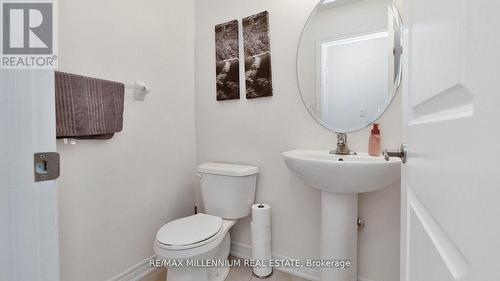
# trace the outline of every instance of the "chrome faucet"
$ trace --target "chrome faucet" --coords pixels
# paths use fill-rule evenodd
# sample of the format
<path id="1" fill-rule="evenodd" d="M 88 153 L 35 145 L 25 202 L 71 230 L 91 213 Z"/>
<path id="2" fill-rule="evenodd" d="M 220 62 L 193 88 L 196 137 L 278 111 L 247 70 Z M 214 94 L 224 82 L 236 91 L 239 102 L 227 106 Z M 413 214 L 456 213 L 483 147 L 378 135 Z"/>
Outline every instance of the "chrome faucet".
<path id="1" fill-rule="evenodd" d="M 330 151 L 330 154 L 345 155 L 356 155 L 357 153 L 353 151 L 350 150 L 347 143 L 347 134 L 345 133 L 337 133 L 337 146 L 336 150 L 332 151 Z"/>

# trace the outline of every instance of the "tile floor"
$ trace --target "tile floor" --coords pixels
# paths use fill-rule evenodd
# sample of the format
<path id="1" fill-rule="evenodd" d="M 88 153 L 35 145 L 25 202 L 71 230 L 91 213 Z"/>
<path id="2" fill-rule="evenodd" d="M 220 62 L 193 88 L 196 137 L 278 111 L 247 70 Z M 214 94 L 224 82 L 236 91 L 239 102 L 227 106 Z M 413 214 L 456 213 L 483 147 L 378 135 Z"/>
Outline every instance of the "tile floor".
<path id="1" fill-rule="evenodd" d="M 284 273 L 279 271 L 275 271 L 271 277 L 267 279 L 258 279 L 257 277 L 253 276 L 252 271 L 250 267 L 236 267 L 232 268 L 228 276 L 225 281 L 307 281 L 307 280 Z M 163 270 L 158 270 L 143 279 L 142 281 L 165 281 L 167 273 L 165 269 L 161 269 Z"/>

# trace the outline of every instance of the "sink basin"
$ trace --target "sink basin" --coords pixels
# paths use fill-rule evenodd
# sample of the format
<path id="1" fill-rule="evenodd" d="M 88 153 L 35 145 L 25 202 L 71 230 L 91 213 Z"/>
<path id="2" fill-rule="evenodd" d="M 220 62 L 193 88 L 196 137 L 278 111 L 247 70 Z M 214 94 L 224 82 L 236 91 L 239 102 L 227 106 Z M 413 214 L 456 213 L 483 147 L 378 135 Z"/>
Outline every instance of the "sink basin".
<path id="1" fill-rule="evenodd" d="M 283 157 L 288 168 L 296 175 L 312 187 L 328 192 L 339 193 L 361 193 L 370 192 L 382 189 L 392 184 L 400 178 L 401 160 L 398 158 L 391 158 L 388 162 L 382 157 L 373 157 L 366 154 L 350 155 L 346 156 L 340 155 L 333 155 L 326 151 L 304 150 L 294 150 L 283 153 Z"/>
<path id="2" fill-rule="evenodd" d="M 295 150 L 282 153 L 286 164 L 293 173 L 312 187 L 321 190 L 321 260 L 348 260 L 352 266 L 342 269 L 325 267 L 321 268 L 321 281 L 357 281 L 357 230 L 358 208 L 358 194 L 382 189 L 389 186 L 400 178 L 401 162 L 400 158 L 392 158 L 388 161 L 381 157 L 372 157 L 366 154 L 344 156 L 340 155 L 332 155 L 327 151 L 303 150 Z"/>

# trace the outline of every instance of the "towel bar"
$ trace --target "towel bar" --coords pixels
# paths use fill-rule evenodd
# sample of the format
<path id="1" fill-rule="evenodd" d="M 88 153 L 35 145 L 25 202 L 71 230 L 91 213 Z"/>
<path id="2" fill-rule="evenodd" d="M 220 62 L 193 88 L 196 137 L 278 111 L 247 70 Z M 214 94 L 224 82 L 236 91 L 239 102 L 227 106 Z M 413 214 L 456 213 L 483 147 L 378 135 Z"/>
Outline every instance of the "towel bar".
<path id="1" fill-rule="evenodd" d="M 136 81 L 133 85 L 129 84 L 124 84 L 126 89 L 130 89 L 133 90 L 134 96 L 136 100 L 144 101 L 145 100 L 145 96 L 150 92 L 150 89 L 145 85 L 142 82 Z"/>

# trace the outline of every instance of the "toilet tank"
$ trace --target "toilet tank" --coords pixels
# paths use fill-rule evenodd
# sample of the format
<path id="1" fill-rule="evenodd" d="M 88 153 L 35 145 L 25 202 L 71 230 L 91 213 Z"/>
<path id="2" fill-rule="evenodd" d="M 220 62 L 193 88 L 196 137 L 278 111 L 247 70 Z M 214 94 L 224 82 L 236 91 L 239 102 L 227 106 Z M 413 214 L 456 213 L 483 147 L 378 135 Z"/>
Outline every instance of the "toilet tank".
<path id="1" fill-rule="evenodd" d="M 200 181 L 201 199 L 205 209 L 205 213 L 227 219 L 236 220 L 248 216 L 251 212 L 251 207 L 254 202 L 257 180 L 257 176 L 259 171 L 258 167 L 229 164 L 215 163 L 205 163 L 198 166 L 198 172 L 201 176 Z"/>

